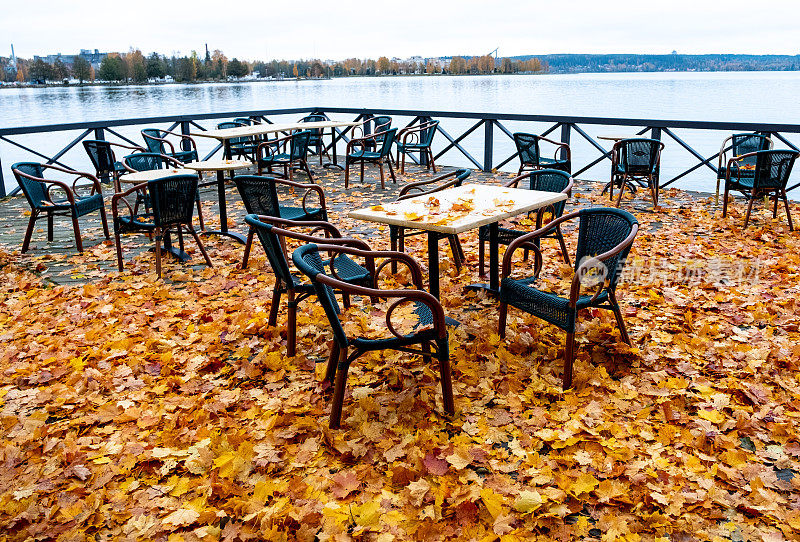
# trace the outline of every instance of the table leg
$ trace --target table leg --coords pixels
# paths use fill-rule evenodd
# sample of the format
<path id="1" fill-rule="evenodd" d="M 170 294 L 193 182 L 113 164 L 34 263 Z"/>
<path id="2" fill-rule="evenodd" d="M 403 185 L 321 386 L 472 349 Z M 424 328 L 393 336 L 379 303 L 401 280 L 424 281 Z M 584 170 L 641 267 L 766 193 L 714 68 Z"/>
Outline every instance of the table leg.
<path id="1" fill-rule="evenodd" d="M 431 231 L 427 232 L 428 244 L 429 292 L 438 299 L 440 298 L 439 275 L 438 237 L 436 232 Z"/>
<path id="2" fill-rule="evenodd" d="M 206 230 L 200 233 L 207 235 L 213 234 L 218 235 L 223 235 L 234 239 L 243 244 L 245 244 L 246 240 L 244 236 L 238 233 L 234 232 L 228 230 L 227 221 L 227 210 L 225 188 L 225 178 L 223 170 L 217 170 L 217 182 L 221 227 L 220 225 L 220 230 Z"/>
<path id="3" fill-rule="evenodd" d="M 336 128 L 331 126 L 332 140 L 332 145 L 331 149 L 332 155 L 332 162 L 329 162 L 323 165 L 323 168 L 329 169 L 332 168 L 337 168 L 343 170 L 344 168 L 338 164 L 337 160 L 336 149 L 336 143 L 337 139 L 336 134 Z"/>
<path id="4" fill-rule="evenodd" d="M 499 244 L 498 240 L 499 234 L 499 226 L 498 222 L 494 222 L 489 225 L 489 268 L 490 280 L 489 284 L 483 283 L 472 284 L 467 286 L 468 289 L 483 290 L 494 295 L 499 295 Z"/>

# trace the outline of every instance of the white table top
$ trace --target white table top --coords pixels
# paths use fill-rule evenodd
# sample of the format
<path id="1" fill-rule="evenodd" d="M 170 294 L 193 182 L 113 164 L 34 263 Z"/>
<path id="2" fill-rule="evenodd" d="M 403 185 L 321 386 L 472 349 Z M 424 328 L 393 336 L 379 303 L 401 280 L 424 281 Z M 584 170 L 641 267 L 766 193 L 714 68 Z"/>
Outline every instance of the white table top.
<path id="1" fill-rule="evenodd" d="M 185 168 L 198 171 L 226 171 L 247 168 L 253 165 L 250 161 L 217 159 L 215 160 L 185 163 Z"/>
<path id="2" fill-rule="evenodd" d="M 357 210 L 350 212 L 348 216 L 357 219 L 449 234 L 456 234 L 517 215 L 538 209 L 566 199 L 566 194 L 510 188 L 492 185 L 466 184 L 459 187 L 451 188 L 432 194 Z"/>
<path id="3" fill-rule="evenodd" d="M 188 169 L 169 168 L 167 169 L 161 169 L 133 172 L 120 176 L 119 181 L 123 183 L 137 184 L 174 175 L 182 175 L 186 174 L 191 175 L 196 175 L 195 171 Z"/>
<path id="4" fill-rule="evenodd" d="M 192 136 L 205 137 L 221 140 L 260 135 L 277 132 L 311 129 L 320 129 L 338 127 L 346 127 L 358 125 L 361 122 L 349 121 L 319 121 L 315 122 L 300 122 L 277 124 L 272 124 L 264 123 L 248 126 L 243 126 L 234 128 L 218 129 L 191 133 Z"/>
<path id="5" fill-rule="evenodd" d="M 633 135 L 629 134 L 625 135 L 619 134 L 604 134 L 596 136 L 599 139 L 614 141 L 619 141 L 627 139 L 637 138 L 641 138 L 646 136 L 638 135 Z"/>

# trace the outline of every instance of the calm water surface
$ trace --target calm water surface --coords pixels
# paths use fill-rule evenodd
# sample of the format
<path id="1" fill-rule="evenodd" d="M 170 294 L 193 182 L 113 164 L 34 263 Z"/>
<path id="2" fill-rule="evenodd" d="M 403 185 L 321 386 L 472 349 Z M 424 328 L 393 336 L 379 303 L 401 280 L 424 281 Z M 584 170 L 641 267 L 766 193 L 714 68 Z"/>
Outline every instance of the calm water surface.
<path id="1" fill-rule="evenodd" d="M 800 123 L 800 108 L 796 107 L 800 90 L 800 72 L 717 72 L 713 73 L 658 73 L 550 75 L 528 76 L 412 77 L 357 78 L 322 81 L 299 81 L 220 84 L 107 87 L 67 87 L 0 89 L 0 126 L 5 127 L 183 114 L 311 106 L 413 109 L 683 120 Z M 662 178 L 667 179 L 693 164 L 691 156 L 666 137 L 667 148 L 662 159 Z M 707 156 L 716 152 L 727 133 L 681 130 L 678 135 Z M 63 132 L 48 136 L 38 135 L 13 138 L 23 143 L 53 154 L 78 135 Z M 30 155 L 0 141 L 0 157 L 7 186 L 11 186 L 9 166 L 15 161 L 31 159 Z M 713 190 L 714 174 L 706 168 L 682 179 L 676 186 L 701 190 Z M 573 163 L 580 167 L 598 156 L 597 151 L 573 132 Z M 497 130 L 495 134 L 495 158 L 498 162 L 513 153 L 513 143 Z M 477 159 L 482 160 L 482 130 L 465 139 L 465 146 Z M 65 162 L 80 169 L 89 166 L 80 145 L 64 157 Z M 475 122 L 444 119 L 441 125 L 454 137 Z M 504 122 L 508 130 L 543 131 L 544 124 Z M 592 179 L 605 179 L 609 173 L 607 161 L 580 176 Z M 583 126 L 591 135 L 635 131 L 631 129 Z M 451 165 L 469 165 L 468 160 L 451 152 L 440 160 Z M 119 131 L 139 142 L 138 128 Z M 440 149 L 445 143 L 444 137 L 436 136 Z M 212 145 L 201 139 L 201 151 Z M 508 166 L 516 169 L 516 159 Z"/>

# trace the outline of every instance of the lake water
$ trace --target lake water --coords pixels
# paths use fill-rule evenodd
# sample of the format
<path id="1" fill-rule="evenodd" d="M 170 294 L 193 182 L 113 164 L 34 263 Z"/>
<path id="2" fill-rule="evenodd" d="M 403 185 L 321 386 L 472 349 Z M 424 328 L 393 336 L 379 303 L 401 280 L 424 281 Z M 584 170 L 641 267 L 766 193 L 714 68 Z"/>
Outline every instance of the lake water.
<path id="1" fill-rule="evenodd" d="M 0 90 L 0 127 L 6 127 L 170 115 L 311 106 L 409 109 L 709 121 L 800 123 L 800 108 L 796 107 L 800 89 L 800 72 L 753 72 L 661 73 L 602 74 L 348 78 L 319 81 L 285 81 L 227 84 L 169 85 L 154 86 L 18 88 Z M 693 157 L 665 135 L 666 148 L 662 158 L 662 182 L 694 164 Z M 707 157 L 718 151 L 721 142 L 728 134 L 710 131 L 676 130 L 679 136 Z M 79 134 L 62 131 L 53 135 L 14 136 L 14 140 L 52 155 Z M 15 186 L 8 167 L 15 161 L 32 159 L 31 155 L 0 140 L 0 155 L 7 188 Z M 678 181 L 675 186 L 698 190 L 713 191 L 715 180 L 712 170 L 704 168 Z M 581 168 L 600 154 L 574 132 L 572 136 L 573 164 Z M 495 134 L 495 163 L 514 153 L 513 142 L 496 129 Z M 462 143 L 480 161 L 483 157 L 482 130 L 478 130 Z M 63 157 L 64 162 L 79 169 L 89 167 L 81 145 Z M 454 137 L 473 124 L 474 120 L 442 119 L 442 126 Z M 549 126 L 533 123 L 503 122 L 510 131 L 541 132 Z M 583 126 L 590 135 L 635 132 L 631 128 Z M 604 181 L 608 175 L 607 160 L 579 177 Z M 441 157 L 440 163 L 450 165 L 470 165 L 456 150 Z M 141 140 L 138 127 L 118 130 L 137 142 Z M 442 149 L 447 141 L 439 134 L 434 144 Z M 503 169 L 516 170 L 516 159 Z M 201 152 L 212 143 L 200 140 Z M 793 135 L 789 139 L 796 145 L 799 138 Z M 207 127 L 218 121 L 200 123 Z"/>

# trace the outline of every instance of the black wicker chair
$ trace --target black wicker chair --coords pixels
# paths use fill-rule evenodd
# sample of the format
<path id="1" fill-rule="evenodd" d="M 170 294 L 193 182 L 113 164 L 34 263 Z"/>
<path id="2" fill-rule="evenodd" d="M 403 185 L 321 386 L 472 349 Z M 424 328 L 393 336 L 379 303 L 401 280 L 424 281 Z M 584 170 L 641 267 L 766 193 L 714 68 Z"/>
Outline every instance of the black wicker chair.
<path id="1" fill-rule="evenodd" d="M 242 158 L 254 162 L 256 150 L 262 142 L 257 138 L 253 136 L 245 136 L 241 137 L 231 138 L 226 142 L 230 150 L 231 158 L 235 157 Z M 253 121 L 245 122 L 247 119 L 238 119 L 234 121 L 228 121 L 217 124 L 216 129 L 226 129 L 242 127 L 251 125 Z"/>
<path id="2" fill-rule="evenodd" d="M 148 128 L 141 131 L 149 152 L 167 155 L 182 163 L 186 163 L 199 161 L 199 158 L 195 141 L 191 136 L 166 130 Z M 179 138 L 178 147 L 178 151 L 173 143 L 166 138 L 172 136 Z"/>
<path id="3" fill-rule="evenodd" d="M 263 215 L 294 221 L 328 221 L 324 192 L 320 186 L 313 184 L 303 184 L 267 176 L 249 175 L 235 175 L 234 180 L 248 214 Z M 297 189 L 304 190 L 300 206 L 282 205 L 277 189 L 278 185 L 289 187 L 293 191 Z M 310 195 L 316 195 L 318 206 L 312 206 L 307 203 Z M 252 239 L 248 238 L 245 251 L 245 265 Z"/>
<path id="4" fill-rule="evenodd" d="M 767 136 L 757 133 L 738 133 L 730 136 L 723 141 L 719 154 L 717 180 L 715 196 L 715 202 L 718 203 L 718 198 L 720 191 L 720 185 L 728 176 L 728 162 L 733 158 L 743 155 L 758 152 L 756 151 L 768 150 L 772 148 L 772 140 Z M 734 174 L 735 177 L 752 177 L 755 169 L 755 156 L 751 156 L 737 163 L 738 167 Z"/>
<path id="5" fill-rule="evenodd" d="M 391 116 L 379 115 L 377 116 L 367 116 L 358 124 L 351 129 L 351 138 L 361 140 L 360 148 L 364 150 L 370 150 L 375 148 L 376 144 L 375 140 L 370 138 L 369 136 L 391 129 L 392 121 Z"/>
<path id="6" fill-rule="evenodd" d="M 83 252 L 83 245 L 79 227 L 78 218 L 95 211 L 100 211 L 105 237 L 109 239 L 109 233 L 101 185 L 96 177 L 88 173 L 74 171 L 56 166 L 30 162 L 17 162 L 10 167 L 31 208 L 31 214 L 23 242 L 21 252 L 24 253 L 28 250 L 35 223 L 38 219 L 46 217 L 48 222 L 48 241 L 54 241 L 54 216 L 67 216 L 71 218 L 78 252 Z M 62 181 L 44 178 L 46 170 L 56 171 L 75 177 L 71 186 Z M 77 182 L 81 179 L 91 180 L 91 194 L 83 196 L 79 195 Z M 53 191 L 62 190 L 64 197 L 55 197 Z"/>
<path id="7" fill-rule="evenodd" d="M 313 183 L 313 176 L 307 162 L 307 158 L 309 143 L 312 133 L 307 130 L 292 133 L 287 136 L 267 141 L 258 145 L 255 155 L 259 176 L 263 173 L 265 167 L 270 174 L 274 166 L 282 166 L 284 170 L 284 177 L 293 180 L 293 171 L 295 166 L 302 167 Z M 285 151 L 288 145 L 288 152 L 278 152 Z"/>
<path id="8" fill-rule="evenodd" d="M 372 134 L 359 139 L 354 138 L 349 141 L 347 145 L 345 164 L 345 190 L 349 185 L 349 173 L 351 164 L 360 163 L 361 167 L 361 180 L 363 183 L 365 162 L 377 163 L 380 169 L 381 183 L 381 187 L 385 189 L 385 184 L 383 163 L 386 162 L 393 182 L 396 183 L 396 178 L 391 161 L 391 149 L 396 137 L 397 129 L 389 129 L 389 130 Z M 365 150 L 374 146 L 374 151 Z M 370 140 L 374 141 L 374 145 L 370 144 Z"/>
<path id="9" fill-rule="evenodd" d="M 351 363 L 366 352 L 389 349 L 418 354 L 432 360 L 431 347 L 435 350 L 438 359 L 444 407 L 447 414 L 452 415 L 454 411 L 448 339 L 443 308 L 436 298 L 423 290 L 421 269 L 413 258 L 403 253 L 393 252 L 368 251 L 328 244 L 308 244 L 294 251 L 292 257 L 296 267 L 309 277 L 332 328 L 334 339 L 333 347 L 329 359 L 325 379 L 334 384 L 334 394 L 329 426 L 334 429 L 340 426 L 348 371 Z M 348 294 L 393 300 L 388 309 L 386 317 L 387 330 L 393 337 L 379 338 L 352 337 L 347 335 L 340 319 L 340 308 L 334 296 L 334 289 Z M 335 257 L 346 255 L 364 258 L 370 268 L 378 258 L 384 260 L 375 270 L 375 280 L 376 286 L 372 288 L 350 284 L 327 274 L 319 251 L 332 251 Z M 411 272 L 415 289 L 383 290 L 377 288 L 377 278 L 384 267 L 394 260 L 407 266 Z M 418 321 L 413 330 L 405 334 L 398 333 L 390 318 L 394 310 L 405 304 L 413 304 Z M 420 344 L 420 349 L 411 347 Z"/>
<path id="10" fill-rule="evenodd" d="M 264 215 L 249 214 L 244 218 L 249 227 L 249 234 L 242 265 L 246 269 L 254 235 L 258 236 L 275 276 L 275 282 L 269 318 L 269 325 L 276 326 L 281 296 L 285 293 L 287 297 L 288 314 L 287 319 L 287 354 L 290 358 L 296 354 L 296 316 L 298 303 L 314 294 L 314 287 L 309 283 L 303 281 L 292 272 L 286 254 L 286 240 L 291 239 L 308 243 L 323 243 L 353 247 L 369 251 L 369 245 L 363 241 L 343 237 L 337 228 L 328 222 L 322 221 L 292 221 Z M 360 265 L 344 255 L 340 255 L 326 264 L 333 267 L 333 273 L 343 281 L 368 287 L 372 286 L 373 269 L 369 269 Z M 343 300 L 347 307 L 350 303 L 346 293 Z M 308 233 L 292 231 L 296 229 L 306 229 Z M 324 237 L 315 236 L 314 233 L 324 235 Z"/>
<path id="11" fill-rule="evenodd" d="M 324 130 L 321 128 L 314 128 L 309 130 L 310 134 L 308 143 L 308 147 L 313 147 L 319 158 L 320 165 L 322 165 L 322 158 L 323 154 L 328 154 L 326 147 L 323 140 Z M 311 114 L 299 120 L 302 123 L 313 122 L 323 122 L 328 120 L 324 115 L 318 114 Z"/>
<path id="12" fill-rule="evenodd" d="M 144 152 L 144 148 L 136 146 L 132 146 L 109 142 L 104 140 L 84 140 L 83 145 L 96 171 L 95 175 L 101 182 L 105 179 L 111 179 L 114 185 L 115 191 L 120 191 L 120 186 L 118 180 L 120 175 L 124 174 L 127 170 L 121 162 L 117 160 L 114 152 L 113 147 L 117 147 L 125 149 Z"/>
<path id="13" fill-rule="evenodd" d="M 728 163 L 723 198 L 723 218 L 727 213 L 729 190 L 735 190 L 744 194 L 749 200 L 745 221 L 743 228 L 748 226 L 754 202 L 759 196 L 774 196 L 773 219 L 777 216 L 778 199 L 783 199 L 790 231 L 794 231 L 786 191 L 786 186 L 796 158 L 800 155 L 797 151 L 785 150 L 761 150 L 753 153 L 749 153 L 731 158 Z"/>
<path id="14" fill-rule="evenodd" d="M 184 170 L 184 164 L 175 158 L 164 154 L 149 152 L 140 152 L 123 157 L 122 163 L 126 170 L 130 172 L 173 169 Z M 201 204 L 198 190 L 195 194 L 199 225 L 201 230 L 205 229 Z M 149 203 L 148 195 L 147 191 L 135 191 L 136 197 L 136 205 L 143 204 L 147 207 Z M 176 172 L 165 172 L 165 176 L 174 174 Z"/>
<path id="15" fill-rule="evenodd" d="M 654 206 L 658 205 L 659 193 L 660 156 L 665 144 L 656 139 L 638 138 L 622 139 L 614 144 L 612 151 L 611 179 L 602 191 L 609 190 L 609 197 L 613 202 L 613 190 L 616 185 L 620 190 L 616 204 L 619 208 L 624 190 L 627 186 L 632 192 L 636 192 L 636 185 L 649 188 Z"/>
<path id="16" fill-rule="evenodd" d="M 520 162 L 520 167 L 517 174 L 520 175 L 526 170 L 553 169 L 561 170 L 571 174 L 571 153 L 569 144 L 548 139 L 544 137 L 529 133 L 517 132 L 513 136 Z M 540 141 L 557 146 L 552 158 L 549 158 L 541 156 Z M 564 159 L 558 156 L 563 153 Z"/>
<path id="17" fill-rule="evenodd" d="M 420 156 L 420 162 L 423 162 L 423 156 L 428 159 L 424 161 L 426 164 L 426 171 L 432 169 L 435 175 L 436 169 L 432 147 L 432 142 L 440 121 L 427 121 L 414 126 L 407 127 L 399 131 L 397 135 L 397 154 L 396 163 L 399 163 L 400 173 L 404 175 L 406 159 L 406 154 L 414 152 L 418 152 Z"/>
<path id="18" fill-rule="evenodd" d="M 162 241 L 172 229 L 176 230 L 182 252 L 184 247 L 183 238 L 184 229 L 193 237 L 209 268 L 213 265 L 200 239 L 192 225 L 193 206 L 198 188 L 198 176 L 194 174 L 190 175 L 167 175 L 163 178 L 136 185 L 129 189 L 112 197 L 112 208 L 118 267 L 121 272 L 124 268 L 122 255 L 121 234 L 131 232 L 143 232 L 154 237 L 155 243 L 156 269 L 159 279 L 161 275 L 161 257 Z M 142 193 L 147 190 L 152 208 L 152 212 L 138 213 L 125 198 L 134 193 Z"/>
<path id="19" fill-rule="evenodd" d="M 579 310 L 592 307 L 609 309 L 613 311 L 623 340 L 631 344 L 616 296 L 616 289 L 626 258 L 638 230 L 638 223 L 634 216 L 623 210 L 611 208 L 587 208 L 565 215 L 551 222 L 543 228 L 517 238 L 510 245 L 503 258 L 502 279 L 500 287 L 499 331 L 500 337 L 505 337 L 508 304 L 534 315 L 562 329 L 567 332 L 564 365 L 563 389 L 572 387 L 575 324 Z M 576 218 L 580 221 L 575 258 L 575 273 L 572 280 L 569 299 L 537 289 L 535 285 L 543 264 L 540 250 L 535 241 L 564 222 Z M 512 261 L 515 251 L 521 248 L 529 248 L 536 255 L 533 273 L 525 278 L 519 279 L 512 277 Z M 589 293 L 581 294 L 582 285 Z"/>
<path id="20" fill-rule="evenodd" d="M 461 186 L 464 180 L 468 178 L 471 172 L 467 169 L 458 169 L 431 179 L 407 184 L 400 191 L 397 201 L 420 196 L 424 196 L 438 192 L 445 189 Z M 391 250 L 405 252 L 405 238 L 415 235 L 424 234 L 437 235 L 437 240 L 448 238 L 456 268 L 460 270 L 465 259 L 466 259 L 457 234 L 444 234 L 419 230 L 409 232 L 405 227 L 390 225 L 390 234 Z M 397 270 L 395 262 L 392 268 L 393 272 Z"/>
<path id="21" fill-rule="evenodd" d="M 506 187 L 521 188 L 519 183 L 524 182 L 523 189 L 563 193 L 570 197 L 574 182 L 568 173 L 561 170 L 549 169 L 540 169 L 519 176 L 505 184 Z M 536 211 L 536 230 L 542 228 L 544 224 L 545 213 L 550 212 L 552 220 L 562 216 L 567 201 L 562 201 Z M 480 276 L 484 276 L 485 268 L 485 244 L 490 240 L 489 225 L 479 227 L 479 270 Z M 508 228 L 498 227 L 498 244 L 509 245 L 512 241 L 529 232 Z M 558 239 L 564 261 L 569 265 L 570 261 L 568 253 L 560 227 L 557 227 L 542 237 Z M 527 250 L 524 255 L 527 257 Z"/>

